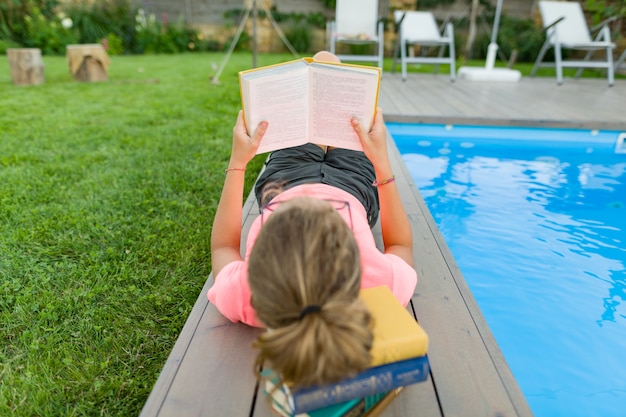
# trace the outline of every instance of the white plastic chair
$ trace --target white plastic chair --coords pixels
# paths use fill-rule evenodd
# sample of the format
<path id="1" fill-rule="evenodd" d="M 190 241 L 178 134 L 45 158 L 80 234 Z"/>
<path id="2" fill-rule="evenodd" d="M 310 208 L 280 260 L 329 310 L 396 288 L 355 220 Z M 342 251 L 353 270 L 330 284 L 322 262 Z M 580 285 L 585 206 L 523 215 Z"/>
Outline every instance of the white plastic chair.
<path id="1" fill-rule="evenodd" d="M 330 51 L 335 54 L 343 61 L 373 62 L 382 69 L 383 65 L 384 51 L 384 30 L 382 21 L 379 21 L 378 14 L 378 0 L 336 0 L 336 7 L 335 20 L 329 23 Z M 339 43 L 358 45 L 365 45 L 372 44 L 376 46 L 376 54 L 369 55 L 365 54 L 336 54 L 336 48 Z"/>
<path id="2" fill-rule="evenodd" d="M 450 64 L 450 78 L 453 82 L 456 77 L 454 35 L 453 23 L 447 22 L 443 25 L 443 31 L 438 27 L 434 16 L 431 12 L 413 11 L 406 11 L 396 10 L 394 13 L 394 20 L 399 27 L 398 34 L 402 73 L 402 79 L 406 81 L 407 75 L 407 64 L 411 63 L 428 64 L 435 64 L 435 74 L 438 69 L 439 64 Z M 437 57 L 426 56 L 424 53 L 422 56 L 407 56 L 407 46 L 420 45 L 423 47 L 439 47 L 439 52 Z M 397 50 L 394 54 L 394 68 L 397 55 Z M 448 55 L 445 55 L 447 46 L 448 51 Z"/>
<path id="3" fill-rule="evenodd" d="M 542 47 L 530 75 L 534 76 L 538 67 L 555 67 L 556 71 L 557 82 L 560 86 L 563 81 L 563 68 L 580 68 L 575 77 L 579 77 L 583 68 L 603 68 L 607 70 L 608 84 L 613 86 L 614 80 L 614 68 L 612 52 L 616 45 L 611 41 L 610 30 L 608 26 L 610 19 L 595 27 L 590 32 L 581 6 L 578 2 L 556 1 L 540 1 L 539 6 L 544 28 L 546 32 L 546 41 Z M 580 50 L 588 51 L 583 60 L 562 60 L 562 49 Z M 554 47 L 555 63 L 542 63 L 545 54 L 550 47 Z M 602 60 L 589 60 L 594 51 L 605 50 L 606 58 Z M 597 31 L 595 39 L 591 35 Z"/>

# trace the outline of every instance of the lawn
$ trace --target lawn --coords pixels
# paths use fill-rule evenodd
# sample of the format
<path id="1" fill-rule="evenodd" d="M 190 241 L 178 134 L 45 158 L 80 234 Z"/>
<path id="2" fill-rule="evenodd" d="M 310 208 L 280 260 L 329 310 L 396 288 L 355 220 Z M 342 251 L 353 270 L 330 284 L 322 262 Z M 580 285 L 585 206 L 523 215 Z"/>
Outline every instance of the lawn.
<path id="1" fill-rule="evenodd" d="M 224 54 L 200 54 L 113 57 L 108 83 L 76 83 L 70 77 L 65 57 L 44 57 L 46 84 L 33 87 L 15 87 L 11 82 L 6 56 L 0 57 L 0 338 L 0 414 L 21 416 L 138 415 L 211 269 L 208 246 L 212 223 L 229 155 L 231 134 L 239 104 L 237 71 L 251 67 L 251 54 L 241 53 L 231 57 L 218 85 L 209 81 Z M 247 173 L 247 194 L 263 162 L 263 155 L 254 159 Z M 259 66 L 291 59 L 288 55 L 259 55 Z M 385 70 L 391 68 L 391 60 L 386 61 Z"/>
<path id="2" fill-rule="evenodd" d="M 209 242 L 211 224 L 228 162 L 232 130 L 239 105 L 237 71 L 251 66 L 251 55 L 234 55 L 216 85 L 210 82 L 213 66 L 221 63 L 223 54 L 114 57 L 107 83 L 79 83 L 72 80 L 64 57 L 44 57 L 46 83 L 35 87 L 13 87 L 6 57 L 0 57 L 0 286 L 0 416 L 137 415 L 149 393 L 210 271 Z M 256 158 L 247 173 L 248 191 L 264 160 Z M 284 56 L 260 56 L 260 65 L 281 61 Z"/>

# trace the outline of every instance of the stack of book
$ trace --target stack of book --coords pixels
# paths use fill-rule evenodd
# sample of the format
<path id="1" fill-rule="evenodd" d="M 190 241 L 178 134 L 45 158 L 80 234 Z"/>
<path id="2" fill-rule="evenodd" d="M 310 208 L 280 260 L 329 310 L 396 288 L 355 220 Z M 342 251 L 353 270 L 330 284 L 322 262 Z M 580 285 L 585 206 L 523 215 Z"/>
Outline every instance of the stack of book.
<path id="1" fill-rule="evenodd" d="M 377 416 L 402 390 L 405 386 L 426 380 L 430 369 L 427 356 L 428 336 L 407 310 L 401 305 L 386 286 L 381 286 L 362 290 L 360 296 L 367 306 L 374 319 L 372 355 L 372 362 L 370 367 L 354 376 L 333 384 L 291 390 L 285 385 L 275 390 L 277 378 L 273 371 L 268 369 L 263 372 L 265 379 L 264 391 L 270 398 L 273 411 L 282 416 L 289 417 L 346 417 Z"/>

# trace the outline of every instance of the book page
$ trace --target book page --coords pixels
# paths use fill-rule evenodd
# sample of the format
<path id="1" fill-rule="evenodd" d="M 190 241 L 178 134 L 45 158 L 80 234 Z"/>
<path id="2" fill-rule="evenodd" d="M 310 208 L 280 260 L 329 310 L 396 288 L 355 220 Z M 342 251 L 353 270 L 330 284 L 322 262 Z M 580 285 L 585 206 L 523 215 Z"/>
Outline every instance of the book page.
<path id="1" fill-rule="evenodd" d="M 311 113 L 311 142 L 354 150 L 362 150 L 360 142 L 350 123 L 350 119 L 354 116 L 360 119 L 367 130 L 371 127 L 376 105 L 379 82 L 378 72 L 357 71 L 339 66 L 326 66 L 318 65 L 311 72 L 311 95 L 310 99 Z"/>
<path id="2" fill-rule="evenodd" d="M 307 64 L 303 62 L 299 63 L 295 62 L 285 66 L 276 66 L 256 71 L 252 71 L 242 75 L 242 96 L 246 126 L 251 136 L 259 123 L 264 120 L 268 121 L 269 126 L 256 153 L 264 153 L 278 149 L 300 145 L 306 142 L 307 120 Z"/>

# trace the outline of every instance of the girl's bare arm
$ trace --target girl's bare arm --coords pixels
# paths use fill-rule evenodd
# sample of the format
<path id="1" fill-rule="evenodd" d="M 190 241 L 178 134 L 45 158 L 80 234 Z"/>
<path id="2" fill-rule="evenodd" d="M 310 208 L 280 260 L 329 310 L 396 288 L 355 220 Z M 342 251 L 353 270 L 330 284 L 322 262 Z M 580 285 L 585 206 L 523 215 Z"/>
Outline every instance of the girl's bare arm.
<path id="1" fill-rule="evenodd" d="M 406 261 L 409 265 L 413 266 L 412 235 L 410 222 L 401 201 L 396 182 L 392 180 L 378 186 L 378 191 L 380 203 L 380 217 L 385 253 L 393 253 Z M 352 122 L 353 127 L 360 139 L 365 154 L 374 166 L 377 182 L 381 183 L 393 178 L 393 174 L 387 148 L 387 133 L 383 118 L 381 109 L 378 107 L 373 126 L 367 133 L 358 119 L 354 118 Z"/>
<path id="2" fill-rule="evenodd" d="M 245 170 L 248 163 L 255 155 L 261 139 L 267 128 L 267 122 L 261 122 L 251 138 L 247 133 L 245 126 L 242 112 L 240 110 L 233 132 L 233 139 L 231 155 L 222 192 L 215 216 L 211 236 L 211 258 L 213 273 L 215 277 L 228 263 L 242 259 L 240 253 L 241 225 Z"/>

